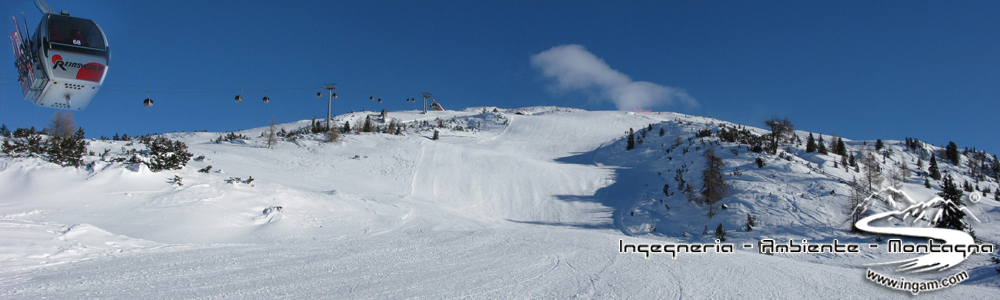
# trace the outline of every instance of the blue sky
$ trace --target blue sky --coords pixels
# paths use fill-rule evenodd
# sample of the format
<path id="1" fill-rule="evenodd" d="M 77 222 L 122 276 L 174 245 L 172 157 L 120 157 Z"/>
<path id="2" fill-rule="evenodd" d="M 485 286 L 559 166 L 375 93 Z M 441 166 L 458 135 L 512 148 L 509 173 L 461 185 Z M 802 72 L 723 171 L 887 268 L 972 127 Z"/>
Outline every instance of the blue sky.
<path id="1" fill-rule="evenodd" d="M 1000 2 L 860 1 L 638 1 L 622 3 L 603 1 L 440 1 L 425 3 L 402 1 L 84 1 L 48 0 L 50 7 L 95 20 L 106 31 L 113 54 L 106 82 L 86 110 L 73 115 L 90 136 L 200 130 L 227 131 L 265 126 L 273 116 L 280 123 L 325 116 L 327 100 L 314 97 L 324 82 L 339 84 L 334 114 L 355 110 L 406 110 L 420 107 L 403 100 L 430 91 L 448 110 L 476 106 L 516 107 L 550 105 L 612 111 L 623 106 L 612 101 L 629 82 L 653 88 L 652 101 L 640 102 L 649 108 L 709 116 L 757 127 L 770 116 L 790 117 L 797 129 L 838 135 L 853 139 L 903 139 L 909 135 L 940 146 L 950 141 L 1000 154 L 997 116 L 1000 106 Z M 37 107 L 21 99 L 10 47 L 2 47 L 0 85 L 0 122 L 12 127 L 44 127 L 55 110 Z M 0 8 L 9 17 L 24 11 L 32 28 L 41 16 L 29 1 L 12 1 Z M 586 69 L 557 52 L 540 53 L 572 44 Z M 592 81 L 569 82 L 575 69 L 591 73 Z M 152 91 L 153 107 L 142 107 L 146 89 Z M 243 88 L 244 103 L 232 99 Z M 385 101 L 381 104 L 366 100 L 373 95 Z M 262 103 L 264 89 L 273 102 Z M 9 18 L 3 28 L 14 31 Z M 538 63 L 532 57 L 551 57 Z"/>

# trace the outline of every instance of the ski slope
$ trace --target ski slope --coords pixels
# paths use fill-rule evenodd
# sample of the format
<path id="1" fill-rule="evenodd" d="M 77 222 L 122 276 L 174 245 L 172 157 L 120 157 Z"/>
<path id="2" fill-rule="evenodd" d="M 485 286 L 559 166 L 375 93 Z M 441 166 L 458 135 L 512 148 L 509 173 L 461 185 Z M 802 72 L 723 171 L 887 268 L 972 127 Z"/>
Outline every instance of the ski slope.
<path id="1" fill-rule="evenodd" d="M 702 228 L 722 223 L 735 243 L 754 241 L 758 238 L 869 241 L 846 233 L 841 207 L 847 187 L 837 180 L 851 174 L 824 164 L 833 157 L 799 153 L 793 161 L 768 157 L 768 166 L 757 170 L 752 156 L 720 150 L 730 169 L 739 168 L 744 174 L 732 179 L 731 196 L 722 201 L 731 207 L 710 220 L 703 207 L 661 192 L 664 183 L 672 183 L 673 171 L 684 166 L 700 174 L 700 151 L 664 153 L 678 134 L 688 138 L 707 124 L 723 121 L 672 113 L 595 112 L 553 107 L 498 109 L 491 107 L 421 114 L 415 111 L 389 112 L 388 117 L 407 125 L 402 136 L 372 133 L 344 134 L 340 142 L 324 143 L 318 134 L 281 142 L 273 149 L 265 149 L 260 128 L 237 132 L 253 138 L 213 143 L 220 133 L 173 133 L 166 136 L 186 142 L 194 156 L 206 156 L 180 170 L 153 172 L 142 166 L 105 163 L 95 156 L 93 168 L 63 168 L 36 158 L 0 157 L 0 252 L 0 299 L 72 298 L 363 298 L 751 298 L 910 298 L 865 280 L 863 264 L 887 260 L 874 251 L 856 255 L 763 255 L 739 248 L 733 253 L 681 253 L 675 260 L 663 254 L 650 257 L 617 251 L 620 238 L 627 243 L 710 242 L 715 238 L 701 235 Z M 968 269 L 973 278 L 967 283 L 923 296 L 989 298 L 997 293 L 997 282 L 984 254 L 957 267 Z M 996 204 L 986 200 L 974 209 L 985 223 L 976 228 L 981 238 L 997 242 Z M 635 150 L 625 151 L 623 138 L 630 128 L 638 130 L 653 123 L 654 130 Z M 90 141 L 91 151 L 120 153 L 126 142 Z M 336 123 L 360 124 L 372 112 L 359 112 L 337 116 Z M 755 231 L 738 230 L 748 213 L 759 216 Z M 279 125 L 290 131 L 309 126 L 309 120 Z M 230 177 L 255 178 L 250 184 L 232 181 Z M 182 187 L 169 182 L 175 175 L 184 178 Z M 441 140 L 431 140 L 434 129 L 439 131 Z M 662 126 L 667 133 L 661 138 L 656 132 Z M 210 173 L 196 172 L 211 164 Z M 281 212 L 263 210 L 281 205 Z M 826 171 L 821 175 L 804 164 Z"/>

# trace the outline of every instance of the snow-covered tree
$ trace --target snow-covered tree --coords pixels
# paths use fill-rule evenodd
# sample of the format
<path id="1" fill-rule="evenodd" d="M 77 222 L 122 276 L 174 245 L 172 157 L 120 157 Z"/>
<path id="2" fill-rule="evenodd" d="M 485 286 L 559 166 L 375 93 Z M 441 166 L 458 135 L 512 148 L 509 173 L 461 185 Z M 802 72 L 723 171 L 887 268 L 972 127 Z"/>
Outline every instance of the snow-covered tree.
<path id="1" fill-rule="evenodd" d="M 146 164 L 151 171 L 157 172 L 161 170 L 171 170 L 183 168 L 191 158 L 192 154 L 187 151 L 187 145 L 180 141 L 174 141 L 162 136 L 158 136 L 154 138 L 146 139 L 143 141 L 149 150 L 150 158 Z"/>
<path id="2" fill-rule="evenodd" d="M 942 184 L 942 192 L 937 194 L 946 200 L 939 208 L 943 210 L 941 217 L 935 225 L 938 228 L 946 228 L 958 230 L 965 230 L 968 226 L 964 221 L 965 214 L 962 210 L 961 198 L 963 193 L 958 187 L 950 175 L 946 175 Z"/>
<path id="3" fill-rule="evenodd" d="M 86 142 L 84 138 L 83 128 L 78 128 L 76 134 L 63 138 L 55 137 L 49 140 L 48 145 L 44 150 L 48 156 L 49 161 L 64 166 L 68 166 L 79 167 L 82 163 L 82 158 L 86 151 Z"/>

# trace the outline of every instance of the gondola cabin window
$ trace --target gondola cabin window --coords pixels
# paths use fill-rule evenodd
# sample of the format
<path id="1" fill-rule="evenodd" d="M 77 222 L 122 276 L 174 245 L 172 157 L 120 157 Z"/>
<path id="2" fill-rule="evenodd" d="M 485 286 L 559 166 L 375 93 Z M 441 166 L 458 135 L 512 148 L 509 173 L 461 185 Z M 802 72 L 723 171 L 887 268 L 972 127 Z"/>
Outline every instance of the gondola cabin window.
<path id="1" fill-rule="evenodd" d="M 48 26 L 48 37 L 50 42 L 55 43 L 105 50 L 106 47 L 104 36 L 93 21 L 85 19 L 59 15 L 49 15 Z"/>

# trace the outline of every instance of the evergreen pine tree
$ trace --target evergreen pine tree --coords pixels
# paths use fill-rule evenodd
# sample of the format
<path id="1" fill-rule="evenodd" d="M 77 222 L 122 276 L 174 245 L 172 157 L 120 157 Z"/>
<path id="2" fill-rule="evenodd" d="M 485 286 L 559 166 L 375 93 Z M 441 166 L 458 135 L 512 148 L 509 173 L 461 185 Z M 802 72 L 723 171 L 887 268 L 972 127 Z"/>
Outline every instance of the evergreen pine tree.
<path id="1" fill-rule="evenodd" d="M 878 139 L 876 142 L 875 148 L 877 152 L 878 151 L 881 150 L 884 146 L 884 145 L 881 139 Z"/>
<path id="2" fill-rule="evenodd" d="M 941 180 L 941 174 L 938 168 L 938 167 L 935 156 L 932 155 L 930 165 L 928 169 L 929 175 L 930 177 L 936 180 Z"/>
<path id="3" fill-rule="evenodd" d="M 51 162 L 64 166 L 68 166 L 79 167 L 82 163 L 82 158 L 86 150 L 86 142 L 82 137 L 84 132 L 77 130 L 77 134 L 65 138 L 53 137 L 49 142 L 48 146 L 44 149 Z"/>
<path id="4" fill-rule="evenodd" d="M 813 136 L 811 132 L 807 138 L 806 152 L 809 153 L 815 152 L 817 150 L 817 146 Z"/>
<path id="5" fill-rule="evenodd" d="M 822 134 L 820 134 L 818 142 L 818 152 L 822 154 L 827 155 L 828 153 Z"/>
<path id="6" fill-rule="evenodd" d="M 350 133 L 351 129 L 349 122 L 350 121 L 345 121 L 344 128 L 343 126 L 343 131 L 345 134 Z"/>
<path id="7" fill-rule="evenodd" d="M 857 166 L 857 163 L 855 157 L 853 153 L 851 153 L 849 157 L 849 162 L 850 166 Z"/>
<path id="8" fill-rule="evenodd" d="M 965 213 L 960 209 L 962 208 L 961 199 L 963 193 L 957 186 L 950 175 L 945 175 L 942 187 L 942 192 L 937 194 L 946 200 L 944 204 L 939 207 L 943 212 L 941 217 L 938 221 L 936 225 L 937 228 L 945 228 L 957 230 L 964 230 L 968 227 L 963 220 Z"/>
<path id="9" fill-rule="evenodd" d="M 0 125 L 0 137 L 9 137 L 11 133 L 5 124 L 1 124 L 3 125 Z"/>
<path id="10" fill-rule="evenodd" d="M 844 167 L 848 166 L 848 161 L 846 157 L 845 156 L 841 156 L 841 165 L 846 166 Z"/>
<path id="11" fill-rule="evenodd" d="M 371 119 L 369 114 L 369 116 L 368 117 L 367 115 L 365 120 L 361 131 L 364 132 L 371 132 L 375 131 L 375 128 L 373 128 L 373 124 Z"/>
<path id="12" fill-rule="evenodd" d="M 727 241 L 726 240 L 726 234 L 724 228 L 723 229 L 721 222 L 716 229 L 715 232 L 715 237 L 721 242 Z"/>
<path id="13" fill-rule="evenodd" d="M 439 131 L 437 130 L 435 130 L 433 134 L 432 140 L 438 140 L 439 138 Z"/>
<path id="14" fill-rule="evenodd" d="M 633 129 L 630 128 L 629 134 L 627 140 L 627 145 L 626 150 L 630 150 L 634 149 L 635 141 L 634 133 Z"/>
<path id="15" fill-rule="evenodd" d="M 752 231 L 754 225 L 755 227 L 756 225 L 755 223 L 756 217 L 752 217 L 748 212 L 747 216 L 746 231 Z"/>
<path id="16" fill-rule="evenodd" d="M 661 127 L 659 131 L 659 136 L 662 136 L 660 137 L 664 136 L 665 132 L 665 130 Z"/>
<path id="17" fill-rule="evenodd" d="M 949 142 L 948 146 L 946 148 L 946 158 L 948 158 L 953 164 L 958 165 L 959 163 L 959 155 L 958 151 L 957 146 L 954 142 Z"/>
<path id="18" fill-rule="evenodd" d="M 836 153 L 843 156 L 843 155 L 847 155 L 846 147 L 843 141 L 842 142 L 842 138 L 838 138 L 837 143 Z"/>
<path id="19" fill-rule="evenodd" d="M 924 184 L 926 188 L 931 188 L 931 186 L 928 179 L 925 176 L 925 182 Z"/>
<path id="20" fill-rule="evenodd" d="M 388 134 L 392 134 L 396 132 L 397 130 L 397 125 L 395 121 L 396 120 L 392 120 L 389 125 L 385 132 Z"/>

